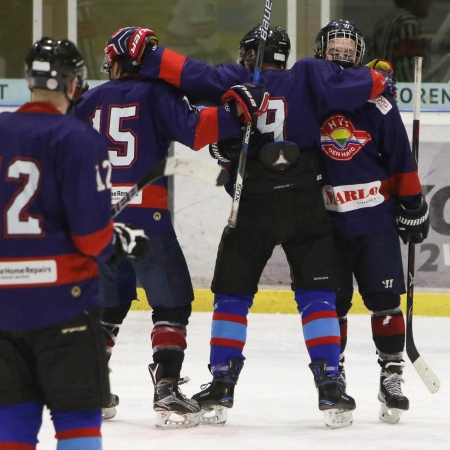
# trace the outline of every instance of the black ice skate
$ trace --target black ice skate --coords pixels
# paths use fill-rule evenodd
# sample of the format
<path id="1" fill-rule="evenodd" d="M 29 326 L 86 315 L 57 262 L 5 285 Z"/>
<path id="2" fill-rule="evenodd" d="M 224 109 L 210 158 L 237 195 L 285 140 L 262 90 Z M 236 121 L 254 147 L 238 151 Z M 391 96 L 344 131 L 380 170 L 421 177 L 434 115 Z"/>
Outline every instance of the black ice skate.
<path id="1" fill-rule="evenodd" d="M 378 398 L 381 403 L 381 406 L 379 416 L 380 420 L 386 423 L 394 424 L 398 423 L 403 411 L 407 411 L 409 408 L 409 401 L 407 397 L 402 394 L 401 384 L 404 383 L 402 376 L 404 366 L 403 361 L 385 361 L 379 360 L 379 364 L 382 366 L 380 377 L 380 387 L 378 395 Z"/>
<path id="2" fill-rule="evenodd" d="M 224 425 L 227 419 L 227 409 L 232 408 L 234 401 L 234 389 L 238 380 L 240 372 L 244 364 L 242 360 L 233 358 L 229 362 L 228 373 L 214 375 L 212 382 L 201 386 L 202 391 L 191 397 L 198 402 L 202 410 L 200 418 L 200 424 L 205 425 L 220 426 Z"/>
<path id="3" fill-rule="evenodd" d="M 154 399 L 153 408 L 157 413 L 156 427 L 164 429 L 185 428 L 195 427 L 199 425 L 199 419 L 200 407 L 196 401 L 186 398 L 179 389 L 179 385 L 189 381 L 189 377 L 180 380 L 176 378 L 162 378 L 163 366 L 158 363 L 151 363 L 148 367 L 154 386 Z"/>
<path id="4" fill-rule="evenodd" d="M 116 416 L 117 412 L 116 408 L 119 404 L 119 397 L 116 395 L 111 393 L 110 396 L 110 402 L 107 407 L 103 408 L 102 409 L 102 416 L 103 420 L 108 420 L 113 418 Z"/>
<path id="5" fill-rule="evenodd" d="M 333 428 L 339 428 L 352 425 L 353 420 L 351 411 L 355 409 L 356 405 L 353 398 L 346 394 L 346 386 L 344 378 L 340 375 L 328 375 L 326 372 L 326 361 L 317 361 L 308 365 L 313 373 L 315 383 L 318 393 L 318 402 L 319 410 L 324 411 L 325 421 L 326 426 Z"/>

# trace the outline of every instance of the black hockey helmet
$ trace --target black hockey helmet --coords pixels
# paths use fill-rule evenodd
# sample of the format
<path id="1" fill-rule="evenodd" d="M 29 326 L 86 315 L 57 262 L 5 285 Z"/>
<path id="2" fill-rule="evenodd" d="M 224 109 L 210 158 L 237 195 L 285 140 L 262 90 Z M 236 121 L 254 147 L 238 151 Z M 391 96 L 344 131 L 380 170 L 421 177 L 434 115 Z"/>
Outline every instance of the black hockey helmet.
<path id="1" fill-rule="evenodd" d="M 263 60 L 265 62 L 271 62 L 279 64 L 284 69 L 286 66 L 291 47 L 289 36 L 284 28 L 280 27 L 269 27 L 265 45 Z M 237 62 L 242 65 L 246 63 L 252 63 L 256 57 L 260 38 L 260 25 L 257 25 L 250 30 L 241 40 L 239 44 L 239 54 Z"/>
<path id="2" fill-rule="evenodd" d="M 49 37 L 43 37 L 33 45 L 25 59 L 26 71 L 26 76 L 30 90 L 41 89 L 52 91 L 59 91 L 67 93 L 69 85 L 72 79 L 76 78 L 80 91 L 85 88 L 87 76 L 87 72 L 83 58 L 74 43 L 67 39 L 61 40 L 55 40 Z"/>
<path id="3" fill-rule="evenodd" d="M 316 57 L 318 58 L 330 60 L 346 68 L 361 65 L 365 50 L 365 44 L 363 35 L 353 22 L 341 19 L 337 19 L 330 22 L 320 30 L 316 38 Z M 330 43 L 337 39 L 345 39 L 344 44 L 335 49 L 334 46 L 330 48 Z M 353 45 L 348 41 L 354 41 Z"/>

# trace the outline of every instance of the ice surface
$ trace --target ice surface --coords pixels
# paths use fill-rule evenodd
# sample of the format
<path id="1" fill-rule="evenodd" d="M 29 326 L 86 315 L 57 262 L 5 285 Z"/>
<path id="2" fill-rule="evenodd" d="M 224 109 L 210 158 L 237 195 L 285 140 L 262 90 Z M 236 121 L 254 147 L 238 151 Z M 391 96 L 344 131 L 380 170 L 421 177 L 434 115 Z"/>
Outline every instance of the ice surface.
<path id="1" fill-rule="evenodd" d="M 152 326 L 150 312 L 133 310 L 126 319 L 120 332 L 111 362 L 112 369 L 111 380 L 113 391 L 121 397 L 117 417 L 104 423 L 102 429 L 104 450 L 264 450 L 298 449 L 329 450 L 378 450 L 388 448 L 392 450 L 450 449 L 449 425 L 450 385 L 450 318 L 414 317 L 414 332 L 417 348 L 425 360 L 440 378 L 442 388 L 435 394 L 429 393 L 410 362 L 406 360 L 403 391 L 410 399 L 411 409 L 404 413 L 398 425 L 383 424 L 378 420 L 379 404 L 377 397 L 379 378 L 379 369 L 371 336 L 369 315 L 349 315 L 349 340 L 346 355 L 347 392 L 355 398 L 358 408 L 353 412 L 354 422 L 351 427 L 335 430 L 325 429 L 323 414 L 317 409 L 317 398 L 302 333 L 300 317 L 296 315 L 266 314 L 250 314 L 245 355 L 247 359 L 235 392 L 235 407 L 229 411 L 227 424 L 221 428 L 206 427 L 178 430 L 159 430 L 154 427 L 155 415 L 151 407 L 153 390 L 147 366 L 151 359 L 150 331 Z M 185 394 L 190 396 L 198 391 L 200 385 L 209 381 L 211 377 L 207 369 L 211 320 L 211 313 L 193 313 L 188 330 L 188 347 L 182 375 L 188 375 L 192 380 L 182 387 Z M 56 448 L 52 423 L 46 412 L 38 449 L 49 450 Z"/>

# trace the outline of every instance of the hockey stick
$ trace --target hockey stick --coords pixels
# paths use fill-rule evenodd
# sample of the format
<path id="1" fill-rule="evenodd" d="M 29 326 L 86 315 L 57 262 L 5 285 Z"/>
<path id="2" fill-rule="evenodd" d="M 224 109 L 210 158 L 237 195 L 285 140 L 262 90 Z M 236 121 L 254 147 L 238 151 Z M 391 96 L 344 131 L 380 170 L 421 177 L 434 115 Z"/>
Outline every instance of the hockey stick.
<path id="1" fill-rule="evenodd" d="M 440 380 L 430 368 L 420 355 L 417 349 L 414 341 L 412 325 L 413 311 L 414 278 L 415 272 L 415 244 L 409 241 L 408 248 L 407 300 L 406 338 L 406 350 L 408 357 L 424 383 L 430 392 L 434 393 L 438 391 L 440 386 Z M 412 148 L 412 153 L 417 166 L 418 162 L 419 148 L 420 113 L 421 91 L 422 57 L 415 57 L 414 92 L 413 125 Z"/>
<path id="2" fill-rule="evenodd" d="M 116 217 L 126 206 L 134 196 L 146 186 L 151 183 L 164 176 L 177 175 L 182 175 L 196 178 L 218 186 L 223 186 L 228 180 L 228 172 L 220 166 L 211 162 L 194 159 L 187 159 L 172 157 L 168 157 L 160 162 L 147 172 L 145 176 L 127 192 L 124 195 L 117 204 L 113 205 L 112 210 L 112 218 Z"/>
<path id="3" fill-rule="evenodd" d="M 237 219 L 243 185 L 243 180 L 247 157 L 252 124 L 252 121 L 249 121 L 246 126 L 243 141 L 236 178 L 233 197 L 231 213 L 228 222 L 228 227 L 235 228 L 237 223 Z M 253 79 L 253 83 L 259 83 L 260 78 L 265 46 L 268 32 L 273 0 L 265 0 L 264 14 L 260 29 L 260 35 L 258 48 L 255 63 Z"/>

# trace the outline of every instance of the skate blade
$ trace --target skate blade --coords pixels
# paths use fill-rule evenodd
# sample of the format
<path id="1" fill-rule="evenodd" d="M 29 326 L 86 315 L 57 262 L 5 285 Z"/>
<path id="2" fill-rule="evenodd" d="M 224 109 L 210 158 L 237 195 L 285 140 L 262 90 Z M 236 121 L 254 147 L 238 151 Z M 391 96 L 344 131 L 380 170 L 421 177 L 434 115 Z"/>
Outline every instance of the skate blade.
<path id="1" fill-rule="evenodd" d="M 228 408 L 221 406 L 215 405 L 201 410 L 200 415 L 200 424 L 210 426 L 223 426 L 227 420 L 227 412 Z"/>
<path id="2" fill-rule="evenodd" d="M 156 422 L 155 424 L 158 429 L 173 429 L 190 428 L 195 427 L 199 425 L 200 421 L 199 413 L 178 414 L 172 411 L 158 411 L 157 414 Z"/>
<path id="3" fill-rule="evenodd" d="M 105 420 L 109 420 L 115 417 L 117 413 L 116 407 L 110 407 L 108 408 L 103 408 L 102 411 L 102 419 Z"/>
<path id="4" fill-rule="evenodd" d="M 380 420 L 385 423 L 392 424 L 397 424 L 400 420 L 403 410 L 391 408 L 389 408 L 383 403 L 382 403 L 380 408 L 379 417 Z"/>
<path id="5" fill-rule="evenodd" d="M 324 411 L 325 425 L 329 428 L 334 429 L 346 427 L 352 425 L 353 421 L 352 411 L 340 409 L 330 409 Z"/>

